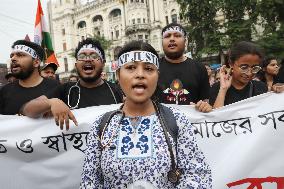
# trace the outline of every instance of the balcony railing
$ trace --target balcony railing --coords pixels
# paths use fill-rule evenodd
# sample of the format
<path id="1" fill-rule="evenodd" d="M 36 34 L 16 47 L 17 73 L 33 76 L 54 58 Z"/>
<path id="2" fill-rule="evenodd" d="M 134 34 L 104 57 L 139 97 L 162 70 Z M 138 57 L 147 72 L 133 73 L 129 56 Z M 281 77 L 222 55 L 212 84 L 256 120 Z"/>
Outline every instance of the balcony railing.
<path id="1" fill-rule="evenodd" d="M 138 31 L 147 31 L 147 32 L 151 30 L 149 29 L 151 29 L 149 24 L 132 24 L 134 25 L 127 26 L 125 32 L 126 30 L 126 35 L 128 35 L 134 33 Z"/>

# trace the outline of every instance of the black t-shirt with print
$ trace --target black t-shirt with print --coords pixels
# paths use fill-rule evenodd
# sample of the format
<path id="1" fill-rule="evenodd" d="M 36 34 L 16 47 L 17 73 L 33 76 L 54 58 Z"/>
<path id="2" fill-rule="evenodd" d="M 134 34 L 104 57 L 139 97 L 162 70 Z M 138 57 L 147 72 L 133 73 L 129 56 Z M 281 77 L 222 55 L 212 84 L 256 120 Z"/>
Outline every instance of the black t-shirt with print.
<path id="1" fill-rule="evenodd" d="M 59 81 L 55 80 L 44 78 L 42 82 L 38 85 L 34 87 L 25 88 L 20 85 L 19 86 L 19 81 L 16 81 L 12 83 L 10 83 L 6 85 L 2 88 L 0 90 L 0 114 L 9 115 L 14 115 L 19 113 L 20 109 L 23 105 L 31 100 L 36 98 L 42 95 L 45 95 L 53 90 L 58 86 L 59 86 Z"/>
<path id="2" fill-rule="evenodd" d="M 115 104 L 115 100 L 109 87 L 108 86 L 109 85 L 111 88 L 118 104 L 122 102 L 122 95 L 118 86 L 109 82 L 107 86 L 106 81 L 101 85 L 97 87 L 91 88 L 82 87 L 78 82 L 77 86 L 75 82 L 68 82 L 56 88 L 56 90 L 46 96 L 49 98 L 57 98 L 61 99 L 64 103 L 68 105 L 68 96 L 69 98 L 69 106 L 70 108 L 74 108 L 78 102 L 78 107 L 75 108 L 83 108 L 93 106 L 104 105 Z M 80 101 L 79 99 L 79 95 L 80 93 Z M 79 88 L 80 88 L 80 92 L 79 93 Z"/>
<path id="3" fill-rule="evenodd" d="M 226 105 L 234 103 L 260 94 L 265 93 L 268 91 L 266 84 L 260 81 L 257 81 L 253 80 L 242 89 L 240 91 L 232 86 L 229 88 L 226 94 L 225 99 L 224 105 Z M 210 92 L 210 97 L 209 101 L 212 106 L 213 106 L 218 94 L 220 87 L 220 82 L 217 82 L 211 87 Z M 250 94 L 250 90 L 252 90 L 251 94 L 251 97 Z"/>
<path id="4" fill-rule="evenodd" d="M 208 76 L 206 69 L 204 65 L 200 63 L 188 58 L 184 62 L 178 63 L 170 63 L 163 57 L 160 61 L 160 68 L 159 83 L 158 81 L 159 88 L 158 97 L 160 102 L 170 104 L 174 104 L 187 105 L 191 102 L 197 103 L 200 100 L 209 99 L 209 90 L 210 88 Z"/>

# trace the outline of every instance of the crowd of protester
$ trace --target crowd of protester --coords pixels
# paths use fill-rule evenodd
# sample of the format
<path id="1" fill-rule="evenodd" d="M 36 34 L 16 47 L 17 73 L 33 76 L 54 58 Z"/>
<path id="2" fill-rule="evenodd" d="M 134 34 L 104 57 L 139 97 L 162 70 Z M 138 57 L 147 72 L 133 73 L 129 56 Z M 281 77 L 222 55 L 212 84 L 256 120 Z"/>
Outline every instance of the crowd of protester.
<path id="1" fill-rule="evenodd" d="M 44 50 L 38 44 L 20 39 L 12 45 L 11 60 L 11 76 L 17 78 L 0 89 L 0 114 L 9 115 L 19 114 L 34 118 L 43 117 L 53 117 L 57 125 L 68 130 L 70 126 L 69 120 L 78 125 L 76 118 L 72 112 L 73 109 L 95 106 L 122 103 L 121 107 L 109 117 L 108 123 L 101 132 L 100 123 L 104 117 L 96 117 L 90 132 L 83 170 L 81 188 L 123 188 L 127 186 L 136 186 L 140 184 L 147 188 L 212 188 L 212 178 L 211 171 L 202 152 L 198 147 L 190 121 L 190 117 L 173 108 L 166 108 L 160 103 L 184 105 L 193 105 L 197 111 L 206 113 L 229 104 L 237 102 L 269 91 L 280 92 L 284 91 L 283 80 L 283 66 L 279 65 L 275 57 L 266 57 L 258 46 L 252 42 L 240 41 L 232 45 L 228 52 L 228 61 L 217 70 L 213 70 L 209 65 L 205 65 L 184 55 L 186 44 L 187 35 L 185 30 L 181 25 L 172 23 L 162 29 L 162 41 L 164 57 L 159 57 L 155 49 L 147 43 L 139 41 L 133 41 L 125 45 L 119 54 L 117 69 L 116 73 L 118 80 L 115 84 L 105 80 L 103 69 L 105 65 L 105 54 L 104 50 L 99 42 L 89 38 L 80 42 L 75 50 L 76 61 L 75 66 L 78 75 L 71 75 L 68 82 L 61 84 L 57 81 L 55 74 L 58 65 L 51 63 L 42 65 L 44 57 Z M 177 125 L 178 135 L 169 132 L 169 127 L 163 120 L 163 109 L 170 112 L 166 117 L 173 117 Z M 145 147 L 131 146 L 129 141 L 136 140 L 138 136 Z M 122 150 L 118 157 L 114 155 L 113 147 Z M 126 178 L 123 174 L 128 169 L 133 170 Z M 132 147 L 125 149 L 126 143 Z M 118 130 L 115 125 L 121 125 Z M 140 131 L 136 136 L 136 129 Z M 134 152 L 129 149 L 136 148 Z"/>

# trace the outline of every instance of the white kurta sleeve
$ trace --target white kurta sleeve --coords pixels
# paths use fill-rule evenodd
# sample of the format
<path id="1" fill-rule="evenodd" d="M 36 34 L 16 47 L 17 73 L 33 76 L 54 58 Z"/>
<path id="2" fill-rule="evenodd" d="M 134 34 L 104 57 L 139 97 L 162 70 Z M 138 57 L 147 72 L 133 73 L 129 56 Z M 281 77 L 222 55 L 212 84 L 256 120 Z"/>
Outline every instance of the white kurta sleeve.
<path id="1" fill-rule="evenodd" d="M 95 121 L 92 127 L 91 128 L 88 138 L 87 144 L 87 148 L 85 152 L 85 157 L 83 167 L 83 169 L 80 187 L 82 189 L 99 189 L 103 188 L 103 180 L 101 166 L 101 153 L 102 153 L 100 145 L 100 140 L 98 135 L 99 131 L 99 124 L 101 119 L 100 115 Z"/>
<path id="2" fill-rule="evenodd" d="M 182 175 L 179 183 L 177 188 L 188 189 L 212 189 L 212 177 L 211 170 L 209 166 L 206 162 L 205 156 L 198 146 L 197 141 L 194 135 L 194 131 L 192 126 L 190 122 L 187 117 L 183 114 L 179 113 L 175 113 L 175 117 L 177 118 L 177 124 L 179 128 L 177 143 L 177 162 L 178 166 L 182 171 Z"/>

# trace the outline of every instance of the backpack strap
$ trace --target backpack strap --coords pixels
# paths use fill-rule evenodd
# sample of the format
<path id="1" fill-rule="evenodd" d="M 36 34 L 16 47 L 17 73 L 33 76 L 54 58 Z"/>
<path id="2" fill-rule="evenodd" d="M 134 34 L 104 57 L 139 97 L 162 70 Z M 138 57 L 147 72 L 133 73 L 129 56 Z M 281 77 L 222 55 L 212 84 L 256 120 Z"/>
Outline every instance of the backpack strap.
<path id="1" fill-rule="evenodd" d="M 175 142 L 176 143 L 177 143 L 178 133 L 178 128 L 176 120 L 172 111 L 168 107 L 161 104 L 159 104 L 160 108 L 160 111 L 164 120 L 165 124 L 166 127 L 168 131 L 172 137 Z"/>
<path id="2" fill-rule="evenodd" d="M 99 131 L 98 135 L 100 139 L 105 126 L 107 125 L 110 120 L 109 118 L 111 117 L 114 112 L 116 112 L 116 110 L 111 111 L 107 112 L 101 117 L 99 127 Z"/>
<path id="3" fill-rule="evenodd" d="M 254 85 L 252 81 L 250 81 L 249 92 L 249 98 L 253 96 L 253 91 Z"/>

